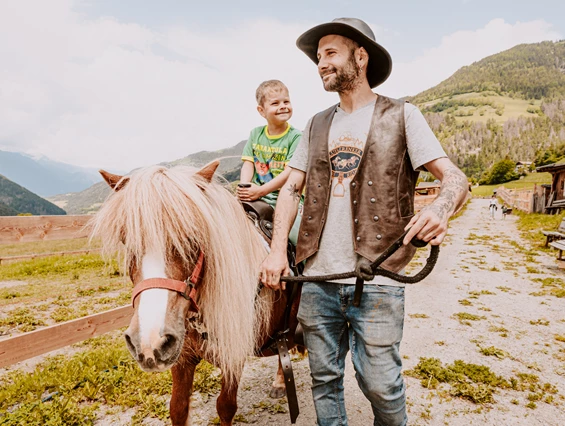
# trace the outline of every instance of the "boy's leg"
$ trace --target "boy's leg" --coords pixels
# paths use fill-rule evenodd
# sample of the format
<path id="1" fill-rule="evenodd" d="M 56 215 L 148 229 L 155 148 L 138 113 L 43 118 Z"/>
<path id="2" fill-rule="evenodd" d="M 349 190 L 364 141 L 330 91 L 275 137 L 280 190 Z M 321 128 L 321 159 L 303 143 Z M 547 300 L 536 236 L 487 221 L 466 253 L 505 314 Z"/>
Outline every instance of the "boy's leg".
<path id="1" fill-rule="evenodd" d="M 299 310 L 298 318 L 303 328 L 305 344 L 307 348 L 312 380 L 312 391 L 317 417 L 317 426 L 348 426 L 345 409 L 343 380 L 345 364 L 345 357 L 349 349 L 348 326 L 344 313 L 347 303 L 343 293 L 343 287 L 353 286 L 330 283 L 309 283 L 303 285 Z"/>
<path id="2" fill-rule="evenodd" d="M 361 305 L 357 308 L 352 305 L 348 306 L 347 317 L 350 323 L 351 354 L 359 387 L 370 402 L 375 417 L 374 426 L 404 426 L 407 422 L 405 391 L 405 385 L 401 374 L 402 364 L 399 352 L 399 346 L 402 338 L 404 317 L 404 287 L 370 285 L 365 285 L 362 297 Z M 354 291 L 354 286 L 350 286 L 351 299 Z"/>

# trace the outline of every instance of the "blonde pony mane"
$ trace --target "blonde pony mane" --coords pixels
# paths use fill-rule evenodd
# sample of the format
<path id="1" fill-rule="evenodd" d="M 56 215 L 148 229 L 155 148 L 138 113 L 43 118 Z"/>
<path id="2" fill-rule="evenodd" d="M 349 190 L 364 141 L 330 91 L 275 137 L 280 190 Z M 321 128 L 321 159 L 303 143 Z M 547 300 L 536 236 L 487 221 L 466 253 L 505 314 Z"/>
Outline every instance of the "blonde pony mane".
<path id="1" fill-rule="evenodd" d="M 121 190 L 111 194 L 91 222 L 92 229 L 91 237 L 101 238 L 104 253 L 112 255 L 119 251 L 127 261 L 125 267 L 129 268 L 132 262 L 140 262 L 147 250 L 157 250 L 172 263 L 175 252 L 180 254 L 187 268 L 195 263 L 200 249 L 205 253 L 205 266 L 198 303 L 201 311 L 203 323 L 209 337 L 204 349 L 206 358 L 217 364 L 226 377 L 235 377 L 241 373 L 247 357 L 254 354 L 259 334 L 265 331 L 268 325 L 273 292 L 262 291 L 260 297 L 256 297 L 259 265 L 266 255 L 264 243 L 245 214 L 240 204 L 228 190 L 218 183 L 206 181 L 192 169 L 179 166 L 169 169 L 157 165 L 135 171 Z"/>

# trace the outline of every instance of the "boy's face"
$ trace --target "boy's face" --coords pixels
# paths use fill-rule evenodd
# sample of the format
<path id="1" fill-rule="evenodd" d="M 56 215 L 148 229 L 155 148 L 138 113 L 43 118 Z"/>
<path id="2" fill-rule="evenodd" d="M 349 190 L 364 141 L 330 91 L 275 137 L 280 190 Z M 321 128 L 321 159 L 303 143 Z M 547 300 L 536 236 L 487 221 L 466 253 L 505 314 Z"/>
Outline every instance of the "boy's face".
<path id="1" fill-rule="evenodd" d="M 278 90 L 271 90 L 266 93 L 264 100 L 263 105 L 258 105 L 257 108 L 258 112 L 268 121 L 266 122 L 276 125 L 281 125 L 289 121 L 292 116 L 292 107 L 288 91 L 285 89 L 280 89 Z"/>

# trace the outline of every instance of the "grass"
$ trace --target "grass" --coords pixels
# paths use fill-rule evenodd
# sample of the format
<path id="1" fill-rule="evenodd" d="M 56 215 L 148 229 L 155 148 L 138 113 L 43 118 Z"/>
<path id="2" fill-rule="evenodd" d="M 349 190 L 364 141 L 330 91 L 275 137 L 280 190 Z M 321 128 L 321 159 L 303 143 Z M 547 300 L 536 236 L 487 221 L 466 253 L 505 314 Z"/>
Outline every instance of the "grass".
<path id="1" fill-rule="evenodd" d="M 508 356 L 508 353 L 501 349 L 492 346 L 488 347 L 480 347 L 480 353 L 486 356 L 494 356 L 499 359 L 502 359 Z"/>
<path id="2" fill-rule="evenodd" d="M 45 425 L 52 426 L 64 424 L 83 425 L 94 425 L 96 410 L 103 405 L 112 407 L 133 408 L 137 410 L 132 424 L 140 424 L 144 418 L 158 418 L 164 420 L 169 416 L 167 398 L 171 391 L 172 381 L 170 372 L 151 374 L 142 372 L 127 350 L 121 336 L 110 336 L 106 335 L 78 345 L 86 349 L 68 358 L 62 355 L 48 358 L 40 364 L 30 374 L 18 370 L 9 372 L 0 379 L 0 414 L 0 424 L 5 425 Z M 195 390 L 205 395 L 218 393 L 220 386 L 220 380 L 217 369 L 205 362 L 201 362 L 196 371 L 194 384 Z"/>
<path id="3" fill-rule="evenodd" d="M 546 184 L 552 182 L 551 173 L 532 173 L 527 175 L 523 178 L 518 180 L 507 182 L 503 184 L 489 185 L 482 185 L 472 188 L 472 195 L 478 197 L 484 197 L 491 196 L 498 187 L 503 186 L 508 189 L 533 189 L 535 184 Z M 513 209 L 512 214 L 519 212 L 517 209 Z"/>
<path id="4" fill-rule="evenodd" d="M 561 298 L 565 297 L 565 282 L 563 279 L 554 277 L 548 277 L 544 278 L 536 278 L 532 279 L 533 282 L 537 282 L 542 284 L 542 291 L 531 294 L 534 295 L 540 296 L 543 295 L 551 295 L 556 297 Z"/>
<path id="5" fill-rule="evenodd" d="M 477 321 L 486 319 L 486 317 L 472 314 L 464 312 L 458 312 L 460 313 L 455 313 L 453 316 L 458 319 L 461 324 L 471 326 L 471 323 L 468 321 Z"/>
<path id="6" fill-rule="evenodd" d="M 556 230 L 560 224 L 561 220 L 565 217 L 565 213 L 557 215 L 551 215 L 535 213 L 529 214 L 517 211 L 518 218 L 517 225 L 522 237 L 530 242 L 535 249 L 550 250 L 550 249 L 544 247 L 545 245 L 546 238 L 541 231 L 546 230 Z"/>
<path id="7" fill-rule="evenodd" d="M 438 389 L 443 383 L 448 387 L 448 391 L 452 396 L 466 399 L 476 404 L 495 403 L 494 394 L 503 389 L 509 389 L 520 392 L 529 392 L 526 398 L 530 403 L 534 399 L 550 403 L 554 401 L 553 395 L 558 393 L 557 388 L 549 383 L 541 384 L 537 375 L 523 373 L 518 373 L 515 377 L 505 378 L 496 374 L 487 366 L 468 363 L 461 360 L 455 360 L 453 364 L 444 366 L 438 358 L 420 358 L 419 363 L 411 370 L 406 371 L 404 375 L 420 379 L 421 386 L 430 389 Z M 529 396 L 533 394 L 537 395 L 535 397 Z"/>

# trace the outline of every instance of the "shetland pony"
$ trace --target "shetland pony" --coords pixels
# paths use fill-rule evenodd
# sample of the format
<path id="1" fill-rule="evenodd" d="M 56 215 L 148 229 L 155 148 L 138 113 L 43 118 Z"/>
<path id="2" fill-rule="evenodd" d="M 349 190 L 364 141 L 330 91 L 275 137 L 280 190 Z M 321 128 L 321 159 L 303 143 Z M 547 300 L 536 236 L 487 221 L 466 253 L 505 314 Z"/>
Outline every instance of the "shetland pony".
<path id="1" fill-rule="evenodd" d="M 270 344 L 277 330 L 281 330 L 287 298 L 286 293 L 258 287 L 259 266 L 267 254 L 267 245 L 232 194 L 212 178 L 219 163 L 215 161 L 196 172 L 185 167 L 168 168 L 156 166 L 140 169 L 126 177 L 100 172 L 113 191 L 91 222 L 91 237 L 101 238 L 104 253 L 111 255 L 117 251 L 121 254 L 135 290 L 151 282 L 133 301 L 134 313 L 125 335 L 127 347 L 142 369 L 148 372 L 159 372 L 172 368 L 173 383 L 170 413 L 173 426 L 190 424 L 190 399 L 195 368 L 203 358 L 222 370 L 222 386 L 216 406 L 222 426 L 230 426 L 237 409 L 237 390 L 246 359 L 254 355 L 267 356 L 275 353 Z M 181 291 L 152 285 L 157 282 L 183 283 L 196 274 L 197 278 L 191 301 L 183 296 Z M 284 396 L 284 380 L 279 362 L 279 368 L 270 396 L 279 397 Z M 291 312 L 290 329 L 295 330 L 298 297 Z M 289 347 L 294 346 L 292 333 L 289 337 Z"/>

